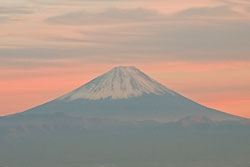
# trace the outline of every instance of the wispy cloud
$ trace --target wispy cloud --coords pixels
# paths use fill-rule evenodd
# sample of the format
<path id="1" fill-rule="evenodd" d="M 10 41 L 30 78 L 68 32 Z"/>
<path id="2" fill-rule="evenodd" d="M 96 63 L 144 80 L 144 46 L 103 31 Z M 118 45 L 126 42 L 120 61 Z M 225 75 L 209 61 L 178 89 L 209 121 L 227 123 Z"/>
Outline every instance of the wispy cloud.
<path id="1" fill-rule="evenodd" d="M 249 0 L 218 0 L 216 1 L 221 2 L 225 4 L 233 5 L 242 4 L 243 5 L 250 4 Z"/>
<path id="2" fill-rule="evenodd" d="M 214 7 L 208 7 L 190 8 L 176 13 L 176 16 L 189 17 L 228 17 L 237 16 L 238 14 L 238 13 L 234 11 L 227 6 L 218 6 Z"/>
<path id="3" fill-rule="evenodd" d="M 238 14 L 226 6 L 218 6 L 216 7 L 204 7 L 184 9 L 173 14 L 165 14 L 154 10 L 143 8 L 106 8 L 100 11 L 96 11 L 88 10 L 65 13 L 57 16 L 50 17 L 40 24 L 40 29 L 32 29 L 20 35 L 20 41 L 24 38 L 28 41 L 29 37 L 32 37 L 31 43 L 22 49 L 18 48 L 0 49 L 0 59 L 4 57 L 8 57 L 8 59 L 18 59 L 18 61 L 13 61 L 12 65 L 16 65 L 20 67 L 23 62 L 27 66 L 21 59 L 27 60 L 32 58 L 37 59 L 56 59 L 58 60 L 67 58 L 83 61 L 87 59 L 94 61 L 114 62 L 118 63 L 123 62 L 132 58 L 136 61 L 148 62 L 154 60 L 169 61 L 174 60 L 186 61 L 190 60 L 197 61 L 240 60 L 249 60 L 250 30 L 250 25 L 247 19 L 222 19 L 225 17 Z M 17 35 L 16 30 L 10 34 Z M 45 65 L 49 61 L 42 61 Z M 13 35 L 6 40 L 14 38 Z M 51 42 L 55 43 L 52 48 Z M 67 25 L 71 26 L 66 30 Z M 1 62 L 0 65 L 5 66 Z M 36 36 L 31 36 L 35 33 Z M 31 65 L 32 68 L 36 67 Z"/>
<path id="4" fill-rule="evenodd" d="M 0 24 L 6 22 L 8 19 L 8 17 L 2 16 L 0 16 Z"/>
<path id="5" fill-rule="evenodd" d="M 165 21 L 183 18 L 196 18 L 205 17 L 217 19 L 220 18 L 227 17 L 239 16 L 239 13 L 231 9 L 227 6 L 217 6 L 215 7 L 208 7 L 190 8 L 182 10 L 177 12 L 172 15 L 169 15 L 157 12 L 158 11 L 142 8 L 130 8 L 125 9 L 119 8 L 109 8 L 101 12 L 94 12 L 84 11 L 72 12 L 57 16 L 53 16 L 45 20 L 49 23 L 59 24 L 74 25 L 106 24 L 124 23 L 131 22 L 156 21 L 165 20 Z"/>
<path id="6" fill-rule="evenodd" d="M 68 59 L 82 62 L 103 63 L 108 63 L 139 62 L 143 63 L 162 61 L 204 61 L 250 61 L 250 40 L 250 23 L 243 21 L 210 21 L 210 23 L 202 23 L 199 21 L 191 21 L 183 22 L 178 21 L 174 23 L 159 22 L 152 25 L 150 23 L 144 24 L 134 25 L 127 27 L 113 27 L 95 31 L 93 30 L 78 32 L 84 34 L 81 38 L 77 38 L 67 39 L 58 37 L 57 39 L 52 38 L 47 40 L 56 40 L 59 44 L 52 48 L 46 47 L 42 48 L 4 49 L 0 49 L 0 60 L 4 58 L 11 59 L 12 66 L 23 67 L 29 67 L 33 68 L 40 67 L 42 63 L 44 66 L 53 64 L 48 60 L 58 61 Z M 66 42 L 75 43 L 79 46 L 72 47 L 72 45 L 60 45 L 60 42 Z M 80 45 L 90 42 L 94 45 L 87 46 Z M 0 66 L 5 67 L 5 61 L 0 61 Z M 40 60 L 41 64 L 37 64 L 38 61 L 29 61 L 33 59 Z"/>
<path id="7" fill-rule="evenodd" d="M 23 15 L 31 14 L 34 12 L 30 9 L 25 7 L 1 7 L 0 5 L 0 24 L 3 23 L 4 23 L 15 20 L 15 21 L 18 20 L 19 17 Z"/>
<path id="8" fill-rule="evenodd" d="M 246 7 L 246 11 L 250 13 L 250 4 L 249 7 Z"/>
<path id="9" fill-rule="evenodd" d="M 0 7 L 0 15 L 4 15 L 15 14 L 30 14 L 34 12 L 30 9 L 25 7 Z"/>
<path id="10" fill-rule="evenodd" d="M 132 22 L 145 21 L 154 19 L 158 19 L 162 16 L 159 13 L 153 10 L 143 9 L 145 8 L 126 9 L 114 8 L 110 8 L 101 12 L 95 12 L 81 11 L 68 13 L 60 16 L 56 16 L 48 18 L 46 22 L 57 24 L 78 24 L 82 25 L 95 24 L 112 24 L 117 23 Z"/>

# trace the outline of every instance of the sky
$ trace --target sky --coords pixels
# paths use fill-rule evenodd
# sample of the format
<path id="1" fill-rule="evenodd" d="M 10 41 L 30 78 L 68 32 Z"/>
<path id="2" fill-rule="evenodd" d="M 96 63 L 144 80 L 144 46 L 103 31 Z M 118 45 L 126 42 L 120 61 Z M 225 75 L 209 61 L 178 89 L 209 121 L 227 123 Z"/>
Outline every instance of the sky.
<path id="1" fill-rule="evenodd" d="M 84 84 L 90 80 L 116 66 L 127 65 L 135 66 L 169 88 L 201 104 L 229 113 L 250 118 L 250 17 L 250 0 L 177 0 L 173 1 L 167 0 L 41 0 L 0 0 L 0 116 L 7 115 L 23 111 L 54 99 Z"/>

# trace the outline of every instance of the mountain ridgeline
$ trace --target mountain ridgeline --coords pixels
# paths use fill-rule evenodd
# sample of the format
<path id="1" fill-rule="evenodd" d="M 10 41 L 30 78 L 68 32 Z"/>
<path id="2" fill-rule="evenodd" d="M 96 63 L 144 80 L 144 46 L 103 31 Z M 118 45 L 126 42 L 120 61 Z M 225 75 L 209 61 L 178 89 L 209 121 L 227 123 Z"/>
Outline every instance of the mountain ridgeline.
<path id="1" fill-rule="evenodd" d="M 44 115 L 59 115 L 89 118 L 112 119 L 117 121 L 121 120 L 126 121 L 143 121 L 170 122 L 175 122 L 185 118 L 185 117 L 196 116 L 206 117 L 212 121 L 231 121 L 242 120 L 243 118 L 224 113 L 216 110 L 210 109 L 184 97 L 181 95 L 167 88 L 151 78 L 136 68 L 134 67 L 116 67 L 108 72 L 94 79 L 93 80 L 77 89 L 50 102 L 34 108 L 25 112 L 10 116 L 18 118 L 19 116 L 24 117 Z"/>
<path id="2" fill-rule="evenodd" d="M 116 67 L 75 90 L 52 101 L 26 111 L 0 118 L 0 166 L 17 167 L 38 167 L 42 166 L 55 167 L 78 167 L 82 166 L 95 167 L 103 166 L 112 167 L 161 167 L 165 166 L 182 167 L 194 167 L 198 166 L 209 167 L 219 166 L 224 167 L 244 167 L 249 166 L 250 148 L 250 125 L 248 119 L 232 115 L 203 106 L 167 88 L 134 67 Z"/>

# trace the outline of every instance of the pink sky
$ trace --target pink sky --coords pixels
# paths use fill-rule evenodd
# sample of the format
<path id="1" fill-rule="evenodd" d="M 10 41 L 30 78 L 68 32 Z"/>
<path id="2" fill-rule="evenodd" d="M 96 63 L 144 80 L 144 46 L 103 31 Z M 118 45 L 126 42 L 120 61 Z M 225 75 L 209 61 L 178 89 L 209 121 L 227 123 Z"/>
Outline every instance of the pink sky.
<path id="1" fill-rule="evenodd" d="M 246 117 L 250 117 L 249 111 L 250 93 L 250 79 L 246 77 L 246 76 L 250 70 L 250 63 L 242 62 L 222 63 L 207 63 L 203 64 L 199 63 L 177 62 L 173 63 L 164 63 L 134 64 L 139 68 L 146 73 L 169 88 L 174 90 L 191 99 L 204 105 L 226 112 Z M 80 86 L 106 71 L 115 66 L 102 64 L 94 65 L 88 65 L 86 63 L 84 68 L 80 67 L 57 68 L 41 69 L 35 70 L 31 72 L 28 70 L 7 72 L 8 74 L 15 75 L 19 75 L 21 76 L 8 79 L 0 83 L 0 90 L 1 96 L 0 101 L 4 103 L 1 104 L 1 115 L 4 115 L 19 112 L 56 98 Z"/>
<path id="2" fill-rule="evenodd" d="M 123 65 L 133 65 L 171 89 L 206 106 L 230 113 L 250 118 L 250 79 L 249 75 L 250 69 L 250 5 L 249 1 L 219 0 L 194 0 L 190 1 L 178 0 L 170 2 L 165 0 L 155 1 L 151 0 L 131 1 L 94 1 L 87 0 L 83 1 L 51 0 L 36 1 L 16 0 L 9 2 L 0 0 L 4 9 L 0 15 L 0 116 L 20 112 L 56 98 L 82 85 L 92 79 L 116 66 Z"/>

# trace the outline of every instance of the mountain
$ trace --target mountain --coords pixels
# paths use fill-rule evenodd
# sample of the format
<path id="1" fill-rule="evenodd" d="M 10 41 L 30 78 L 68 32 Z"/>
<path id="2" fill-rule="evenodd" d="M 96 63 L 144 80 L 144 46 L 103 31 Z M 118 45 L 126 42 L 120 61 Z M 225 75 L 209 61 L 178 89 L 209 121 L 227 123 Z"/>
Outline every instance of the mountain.
<path id="1" fill-rule="evenodd" d="M 78 117 L 91 118 L 107 119 L 129 121 L 140 121 L 151 120 L 161 122 L 173 122 L 192 116 L 203 116 L 214 121 L 237 120 L 241 120 L 242 118 L 211 109 L 201 105 L 167 88 L 151 78 L 136 68 L 134 67 L 116 67 L 77 89 L 50 102 L 21 113 L 9 117 L 44 115 L 61 114 Z"/>
<path id="2" fill-rule="evenodd" d="M 126 99 L 132 97 L 136 97 L 140 96 L 144 94 L 152 94 L 157 95 L 170 94 L 175 95 L 175 93 L 164 86 L 153 80 L 135 67 L 116 67 L 108 72 L 98 77 L 85 85 L 74 91 L 60 98 L 59 100 L 66 100 L 70 101 L 78 99 L 82 99 L 97 100 L 110 98 L 113 99 Z"/>
<path id="3" fill-rule="evenodd" d="M 166 166 L 181 167 L 193 167 L 197 166 L 210 167 L 218 166 L 223 167 L 244 167 L 249 166 L 250 148 L 249 142 L 250 134 L 250 125 L 248 119 L 232 115 L 203 106 L 167 88 L 134 67 L 115 67 L 106 73 L 94 79 L 81 87 L 54 100 L 23 112 L 3 117 L 0 117 L 0 167 L 41 167 L 45 166 L 52 167 L 127 167 L 162 167 Z"/>

